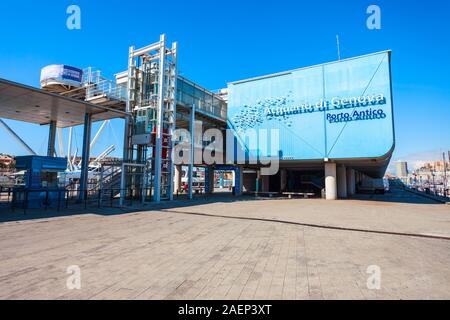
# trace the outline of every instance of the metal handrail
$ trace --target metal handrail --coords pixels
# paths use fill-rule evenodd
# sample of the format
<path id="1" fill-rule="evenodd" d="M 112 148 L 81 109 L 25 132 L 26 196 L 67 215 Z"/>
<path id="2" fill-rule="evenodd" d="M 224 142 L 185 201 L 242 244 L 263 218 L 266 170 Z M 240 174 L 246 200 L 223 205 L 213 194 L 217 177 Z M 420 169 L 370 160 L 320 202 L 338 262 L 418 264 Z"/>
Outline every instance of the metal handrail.
<path id="1" fill-rule="evenodd" d="M 62 208 L 69 209 L 72 202 L 78 209 L 80 205 L 86 209 L 93 204 L 97 207 L 100 208 L 107 204 L 112 208 L 115 203 L 119 206 L 119 195 L 123 193 L 128 204 L 138 203 L 142 203 L 142 190 L 147 194 L 153 190 L 153 188 L 129 188 L 123 189 L 119 188 L 104 188 L 97 190 L 92 189 L 86 190 L 77 190 L 55 189 L 48 188 L 38 189 L 34 189 L 12 190 L 12 197 L 8 195 L 8 203 L 10 204 L 12 212 L 21 209 L 25 215 L 29 209 L 33 209 L 30 205 L 30 201 L 37 201 L 39 207 L 35 208 L 48 210 L 50 208 L 57 209 L 58 213 Z M 32 195 L 37 193 L 43 196 L 38 199 L 33 199 Z M 80 195 L 84 195 L 82 200 L 80 200 Z M 49 196 L 53 193 L 53 197 Z"/>
<path id="2" fill-rule="evenodd" d="M 86 89 L 86 99 L 92 99 L 101 96 L 116 100 L 122 101 L 126 101 L 127 97 L 127 90 L 125 84 L 116 85 L 115 81 L 102 77 L 101 71 L 93 68 L 87 68 L 83 73 L 83 85 Z"/>
<path id="3" fill-rule="evenodd" d="M 122 85 L 117 85 L 111 80 L 105 80 L 107 79 L 101 81 L 94 84 L 89 85 L 87 89 L 87 96 L 86 94 L 87 99 L 91 99 L 96 97 L 103 96 L 110 98 L 115 100 L 126 101 L 126 86 Z"/>

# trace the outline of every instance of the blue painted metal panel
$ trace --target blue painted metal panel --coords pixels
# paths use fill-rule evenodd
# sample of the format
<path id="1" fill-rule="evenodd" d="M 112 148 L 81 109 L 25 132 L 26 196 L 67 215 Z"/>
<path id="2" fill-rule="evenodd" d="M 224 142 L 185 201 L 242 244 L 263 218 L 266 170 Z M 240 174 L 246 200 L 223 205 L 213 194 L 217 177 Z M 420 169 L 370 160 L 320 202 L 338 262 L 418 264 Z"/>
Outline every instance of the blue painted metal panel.
<path id="1" fill-rule="evenodd" d="M 395 143 L 394 136 L 390 65 L 390 52 L 375 54 L 293 71 L 282 74 L 229 84 L 228 126 L 233 130 L 250 157 L 255 158 L 259 156 L 274 156 L 269 147 L 266 153 L 260 142 L 252 144 L 248 138 L 254 132 L 258 136 L 261 129 L 278 129 L 280 137 L 278 152 L 283 160 L 318 160 L 326 158 L 337 159 L 372 158 L 385 156 L 391 152 Z"/>

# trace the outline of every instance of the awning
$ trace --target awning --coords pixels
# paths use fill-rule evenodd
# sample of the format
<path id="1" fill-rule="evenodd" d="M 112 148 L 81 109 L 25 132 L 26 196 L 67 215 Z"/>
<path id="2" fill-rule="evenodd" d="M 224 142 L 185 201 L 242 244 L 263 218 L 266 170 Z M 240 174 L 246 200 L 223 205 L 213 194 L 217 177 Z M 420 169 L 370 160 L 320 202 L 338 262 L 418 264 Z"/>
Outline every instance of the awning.
<path id="1" fill-rule="evenodd" d="M 46 125 L 53 121 L 57 121 L 57 126 L 62 128 L 75 126 L 83 124 L 85 113 L 90 113 L 94 122 L 117 118 L 124 118 L 130 115 L 124 111 L 118 110 L 63 96 L 47 92 L 43 90 L 17 83 L 2 79 L 0 79 L 0 118 L 10 119 L 42 125 Z"/>

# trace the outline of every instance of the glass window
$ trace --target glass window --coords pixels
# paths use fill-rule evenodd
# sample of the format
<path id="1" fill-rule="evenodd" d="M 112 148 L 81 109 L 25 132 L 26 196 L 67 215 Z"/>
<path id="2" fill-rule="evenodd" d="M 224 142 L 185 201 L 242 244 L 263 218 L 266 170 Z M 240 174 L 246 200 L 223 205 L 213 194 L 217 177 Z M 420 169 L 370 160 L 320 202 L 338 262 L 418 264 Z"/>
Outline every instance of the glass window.
<path id="1" fill-rule="evenodd" d="M 186 93 L 192 96 L 194 95 L 194 87 L 191 85 L 187 83 L 183 83 L 183 85 L 182 89 L 183 93 Z"/>

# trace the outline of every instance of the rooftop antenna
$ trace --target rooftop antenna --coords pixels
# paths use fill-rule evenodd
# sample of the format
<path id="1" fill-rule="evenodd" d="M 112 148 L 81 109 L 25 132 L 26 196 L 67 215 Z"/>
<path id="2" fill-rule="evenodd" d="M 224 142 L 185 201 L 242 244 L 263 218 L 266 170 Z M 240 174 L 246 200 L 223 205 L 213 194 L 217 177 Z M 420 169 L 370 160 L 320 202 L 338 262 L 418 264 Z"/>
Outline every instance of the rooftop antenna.
<path id="1" fill-rule="evenodd" d="M 337 33 L 336 37 L 337 49 L 338 57 L 338 61 L 341 61 L 340 46 L 339 36 Z"/>

